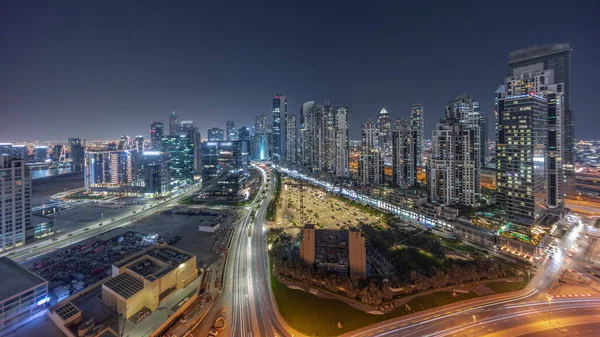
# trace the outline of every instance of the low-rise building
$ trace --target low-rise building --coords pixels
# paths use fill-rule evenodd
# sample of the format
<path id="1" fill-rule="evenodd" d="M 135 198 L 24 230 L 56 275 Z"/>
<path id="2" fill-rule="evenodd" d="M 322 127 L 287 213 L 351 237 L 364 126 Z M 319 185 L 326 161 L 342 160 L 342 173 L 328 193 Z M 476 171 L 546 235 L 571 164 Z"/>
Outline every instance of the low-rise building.
<path id="1" fill-rule="evenodd" d="M 49 299 L 48 294 L 48 282 L 18 265 L 7 257 L 0 257 L 0 275 L 2 275 L 0 282 L 0 309 L 1 314 L 0 336 L 3 332 L 23 325 L 44 312 Z"/>
<path id="2" fill-rule="evenodd" d="M 83 336 L 158 336 L 198 298 L 198 291 L 201 281 L 197 267 L 196 256 L 171 246 L 163 244 L 155 244 L 114 264 L 112 268 L 112 275 L 49 308 L 49 317 L 67 337 Z"/>
<path id="3" fill-rule="evenodd" d="M 316 265 L 317 268 L 335 272 L 341 275 L 348 275 L 354 278 L 366 278 L 366 257 L 365 238 L 358 229 L 342 230 L 316 229 L 314 225 L 308 224 L 302 229 L 302 239 L 300 247 L 300 252 L 301 258 L 307 265 Z"/>

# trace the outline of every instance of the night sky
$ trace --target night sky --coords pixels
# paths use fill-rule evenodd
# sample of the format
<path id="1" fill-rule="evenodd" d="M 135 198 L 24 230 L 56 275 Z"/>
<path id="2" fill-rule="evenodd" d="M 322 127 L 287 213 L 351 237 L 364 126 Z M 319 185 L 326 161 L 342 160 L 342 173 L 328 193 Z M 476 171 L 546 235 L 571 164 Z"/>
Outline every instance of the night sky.
<path id="1" fill-rule="evenodd" d="M 59 139 L 78 136 L 87 139 L 107 139 L 141 134 L 148 139 L 150 120 L 162 121 L 167 126 L 169 113 L 175 109 L 182 120 L 192 119 L 206 138 L 206 128 L 217 126 L 224 128 L 226 120 L 233 119 L 237 127 L 252 126 L 256 114 L 271 115 L 271 101 L 275 92 L 287 94 L 289 111 L 298 114 L 301 102 L 312 100 L 350 107 L 351 137 L 358 138 L 361 124 L 385 107 L 394 119 L 408 116 L 411 103 L 421 103 L 425 105 L 427 138 L 433 125 L 442 115 L 448 101 L 465 92 L 479 100 L 483 111 L 492 114 L 494 91 L 506 76 L 508 52 L 534 44 L 572 43 L 572 99 L 578 138 L 599 138 L 600 113 L 597 99 L 600 76 L 600 38 L 599 9 L 595 1 L 479 1 L 474 2 L 444 1 L 392 1 L 386 4 L 362 1 L 365 5 L 353 5 L 354 1 L 242 2 L 236 4 L 230 1 L 158 2 L 154 5 L 125 4 L 121 1 L 75 1 L 71 3 L 48 1 L 1 1 L 0 11 L 0 141 Z"/>

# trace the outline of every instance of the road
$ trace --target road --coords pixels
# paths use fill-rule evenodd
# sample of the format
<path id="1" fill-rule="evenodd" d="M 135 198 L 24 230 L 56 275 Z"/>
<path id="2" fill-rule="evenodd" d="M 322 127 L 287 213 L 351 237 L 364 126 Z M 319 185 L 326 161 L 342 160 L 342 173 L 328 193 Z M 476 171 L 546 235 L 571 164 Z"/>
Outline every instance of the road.
<path id="1" fill-rule="evenodd" d="M 73 231 L 64 233 L 47 240 L 36 242 L 31 245 L 22 246 L 1 254 L 0 257 L 5 255 L 18 262 L 22 262 L 42 255 L 50 252 L 90 238 L 116 228 L 126 226 L 138 220 L 143 217 L 166 209 L 175 205 L 180 198 L 188 196 L 196 192 L 201 185 L 195 184 L 184 189 L 163 200 L 157 201 L 134 214 L 128 214 L 114 220 L 101 226 L 96 224 Z"/>
<path id="2" fill-rule="evenodd" d="M 548 299 L 544 293 L 565 269 L 569 268 L 572 260 L 567 257 L 567 252 L 579 238 L 584 225 L 577 225 L 567 235 L 558 241 L 559 250 L 553 258 L 548 258 L 541 261 L 538 270 L 526 289 L 522 291 L 460 302 L 450 305 L 379 323 L 342 335 L 346 337 L 373 336 L 480 336 L 489 334 L 495 336 L 516 336 L 515 330 L 522 334 L 542 334 L 549 329 L 580 329 L 583 337 L 586 329 L 600 327 L 600 298 L 554 299 L 548 306 Z M 267 250 L 265 246 L 264 228 L 266 211 L 274 190 L 274 182 L 272 181 L 267 187 L 267 196 L 258 207 L 254 223 L 252 223 L 249 212 L 240 225 L 232 242 L 232 260 L 227 270 L 228 277 L 232 278 L 231 288 L 224 290 L 223 302 L 230 298 L 230 336 L 303 336 L 291 328 L 279 314 L 271 291 Z M 547 317 L 549 313 L 553 326 L 548 325 Z M 200 337 L 206 330 L 193 334 Z M 247 234 L 251 225 L 251 235 Z"/>

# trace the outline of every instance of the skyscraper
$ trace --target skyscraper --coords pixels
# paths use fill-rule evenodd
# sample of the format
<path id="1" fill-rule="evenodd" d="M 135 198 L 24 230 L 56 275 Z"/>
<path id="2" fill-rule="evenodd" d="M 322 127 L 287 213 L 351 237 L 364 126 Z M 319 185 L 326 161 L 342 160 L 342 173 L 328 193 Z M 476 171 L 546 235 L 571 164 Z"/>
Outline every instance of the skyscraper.
<path id="1" fill-rule="evenodd" d="M 130 149 L 131 145 L 130 138 L 131 137 L 123 135 L 125 136 L 121 136 L 117 147 L 118 150 L 123 150 Z"/>
<path id="2" fill-rule="evenodd" d="M 391 154 L 392 149 L 391 140 L 391 124 L 389 115 L 388 111 L 383 107 L 378 116 L 377 122 L 378 132 L 378 136 L 377 145 L 379 149 L 382 154 L 387 155 Z"/>
<path id="3" fill-rule="evenodd" d="M 551 208 L 563 206 L 565 190 L 564 177 L 562 161 L 564 157 L 564 139 L 563 135 L 564 127 L 564 87 L 563 83 L 555 83 L 555 69 L 545 69 L 542 62 L 513 69 L 513 75 L 506 78 L 505 83 L 507 89 L 505 94 L 510 96 L 535 94 L 544 97 L 547 101 L 548 110 L 546 112 L 547 120 L 545 121 L 546 133 L 546 146 L 544 163 L 546 172 L 546 192 L 547 206 Z"/>
<path id="4" fill-rule="evenodd" d="M 30 172 L 23 159 L 16 159 L 6 155 L 0 155 L 0 227 L 2 231 L 0 234 L 0 251 L 4 251 L 26 243 L 26 229 L 31 225 L 31 211 L 30 207 L 31 191 L 31 179 Z M 4 277 L 11 277 L 7 275 Z"/>
<path id="5" fill-rule="evenodd" d="M 151 146 L 153 150 L 160 150 L 161 145 L 161 141 L 163 134 L 163 123 L 161 122 L 153 122 L 155 121 L 151 122 L 150 130 L 150 134 Z"/>
<path id="6" fill-rule="evenodd" d="M 89 192 L 97 192 L 120 193 L 133 191 L 132 187 L 138 183 L 136 180 L 140 176 L 136 174 L 134 162 L 133 153 L 129 150 L 107 150 L 103 151 L 85 151 L 85 163 L 84 188 Z"/>
<path id="7" fill-rule="evenodd" d="M 480 179 L 480 154 L 481 146 L 479 122 L 480 124 L 479 103 L 473 100 L 467 95 L 463 95 L 450 102 L 446 109 L 445 117 L 435 126 L 432 136 L 432 145 L 428 176 L 430 199 L 434 202 L 447 205 L 455 204 L 472 205 L 477 204 L 481 196 Z"/>
<path id="8" fill-rule="evenodd" d="M 194 140 L 186 134 L 182 134 L 180 135 L 173 135 L 163 136 L 161 150 L 169 155 L 169 160 L 168 165 L 172 181 L 181 184 L 191 183 L 194 179 L 195 165 L 194 155 L 196 151 L 194 149 Z"/>
<path id="9" fill-rule="evenodd" d="M 61 161 L 61 160 L 63 157 L 63 145 L 61 144 L 55 144 L 52 149 L 52 153 L 51 157 L 52 161 L 57 162 Z"/>
<path id="10" fill-rule="evenodd" d="M 81 138 L 68 138 L 68 142 L 70 146 L 70 156 L 72 163 L 73 171 L 82 171 L 84 166 L 84 148 L 81 143 Z"/>
<path id="11" fill-rule="evenodd" d="M 286 158 L 286 137 L 285 122 L 287 114 L 287 101 L 286 97 L 279 93 L 275 95 L 275 96 L 272 102 L 273 112 L 273 159 L 276 163 Z"/>
<path id="12" fill-rule="evenodd" d="M 250 131 L 250 130 L 248 127 L 244 126 L 238 130 L 238 140 L 242 140 L 249 141 L 251 140 Z"/>
<path id="13" fill-rule="evenodd" d="M 466 124 L 455 119 L 446 117 L 439 123 L 435 127 L 432 134 L 432 145 L 429 163 L 429 170 L 427 174 L 429 183 L 429 193 L 431 201 L 445 205 L 459 204 L 466 205 L 473 205 L 479 202 L 480 195 L 479 178 L 476 172 L 479 165 L 479 158 L 475 155 L 476 149 L 475 130 Z"/>
<path id="14" fill-rule="evenodd" d="M 287 134 L 285 138 L 286 140 L 286 162 L 290 164 L 296 164 L 297 154 L 297 122 L 296 115 L 292 114 L 286 115 L 286 125 L 285 129 Z"/>
<path id="15" fill-rule="evenodd" d="M 225 137 L 225 131 L 222 129 L 215 127 L 208 129 L 208 140 L 211 141 L 223 141 Z"/>
<path id="16" fill-rule="evenodd" d="M 536 64 L 541 63 L 543 70 L 554 70 L 554 83 L 563 83 L 563 129 L 562 133 L 563 145 L 563 165 L 565 180 L 565 189 L 564 193 L 568 196 L 576 196 L 575 179 L 574 152 L 574 120 L 573 111 L 571 107 L 570 74 L 571 61 L 570 63 L 571 51 L 570 46 L 567 42 L 566 44 L 556 44 L 540 46 L 536 45 L 519 50 L 511 52 L 509 56 L 508 69 L 508 76 L 512 76 L 515 69 Z"/>
<path id="17" fill-rule="evenodd" d="M 234 121 L 227 121 L 226 124 L 226 139 L 230 141 L 237 140 L 238 140 L 238 134 L 235 128 L 235 124 Z"/>
<path id="18" fill-rule="evenodd" d="M 201 141 L 199 131 L 198 133 L 198 128 L 194 126 L 193 121 L 189 120 L 185 120 L 178 124 L 179 129 L 177 134 L 187 135 L 190 139 L 194 147 L 193 153 L 194 157 L 194 168 L 195 172 L 199 172 L 201 164 L 200 157 L 200 145 Z"/>
<path id="19" fill-rule="evenodd" d="M 515 223 L 523 225 L 532 225 L 541 218 L 546 203 L 545 174 L 545 158 L 547 130 L 546 125 L 548 106 L 547 99 L 534 93 L 529 94 L 503 95 L 498 102 L 498 137 L 496 141 L 497 181 L 497 204 L 505 210 L 508 219 Z"/>
<path id="20" fill-rule="evenodd" d="M 314 141 L 313 139 L 314 135 L 314 122 L 316 106 L 315 107 L 314 101 L 304 102 L 300 107 L 300 163 L 306 168 L 311 170 L 315 164 L 314 157 L 314 151 L 313 147 Z"/>
<path id="21" fill-rule="evenodd" d="M 174 110 L 172 112 L 169 118 L 169 135 L 174 135 L 178 133 L 178 117 Z"/>
<path id="22" fill-rule="evenodd" d="M 394 185 L 405 188 L 414 186 L 416 182 L 416 167 L 414 162 L 415 158 L 414 152 L 416 148 L 414 144 L 415 139 L 412 132 L 409 120 L 405 119 L 399 119 L 394 125 L 392 132 L 392 165 L 393 171 L 392 178 Z"/>
<path id="23" fill-rule="evenodd" d="M 267 127 L 267 120 L 265 115 L 263 114 L 264 115 L 259 115 L 255 117 L 255 134 L 264 133 L 266 133 Z"/>
<path id="24" fill-rule="evenodd" d="M 480 169 L 486 167 L 486 161 L 488 154 L 488 141 L 489 137 L 488 135 L 489 121 L 489 117 L 487 113 L 480 113 L 478 122 L 480 134 Z"/>
<path id="25" fill-rule="evenodd" d="M 384 184 L 384 163 L 383 158 L 377 145 L 377 141 L 379 134 L 379 128 L 375 123 L 370 120 L 361 127 L 361 152 L 359 162 L 359 180 L 362 185 L 380 185 Z"/>
<path id="26" fill-rule="evenodd" d="M 414 148 L 413 153 L 414 158 L 413 162 L 416 167 L 420 167 L 423 166 L 423 162 L 425 145 L 425 141 L 424 132 L 425 128 L 424 123 L 424 107 L 420 104 L 416 104 L 411 107 L 410 118 L 410 125 L 412 136 L 414 140 L 413 144 Z"/>
<path id="27" fill-rule="evenodd" d="M 346 105 L 341 107 L 337 107 L 335 113 L 335 175 L 339 177 L 348 177 L 350 172 L 349 171 L 349 136 L 348 117 L 349 109 Z"/>
<path id="28" fill-rule="evenodd" d="M 166 195 L 170 192 L 170 175 L 168 167 L 168 154 L 158 151 L 147 151 L 142 154 L 141 173 L 142 177 L 141 178 L 143 187 L 142 191 L 145 197 L 162 197 Z"/>

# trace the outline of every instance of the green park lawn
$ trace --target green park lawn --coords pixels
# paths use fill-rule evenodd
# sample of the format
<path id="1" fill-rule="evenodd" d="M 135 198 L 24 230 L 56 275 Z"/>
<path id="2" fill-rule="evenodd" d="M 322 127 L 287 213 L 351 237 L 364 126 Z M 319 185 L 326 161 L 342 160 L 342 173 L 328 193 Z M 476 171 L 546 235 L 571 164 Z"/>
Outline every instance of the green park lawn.
<path id="1" fill-rule="evenodd" d="M 354 308 L 338 300 L 321 298 L 302 291 L 291 289 L 272 276 L 272 287 L 279 311 L 288 324 L 301 333 L 311 336 L 337 336 L 365 326 L 408 314 L 404 306 L 384 315 L 373 315 Z M 455 297 L 449 292 L 440 292 L 422 296 L 412 299 L 408 304 L 413 311 L 420 311 L 460 301 L 477 297 L 475 293 L 459 294 Z M 342 323 L 342 328 L 337 327 L 338 322 Z"/>
<path id="2" fill-rule="evenodd" d="M 502 293 L 516 291 L 524 289 L 527 286 L 528 282 L 526 278 L 525 278 L 520 282 L 497 282 L 487 283 L 486 285 L 496 293 Z"/>

